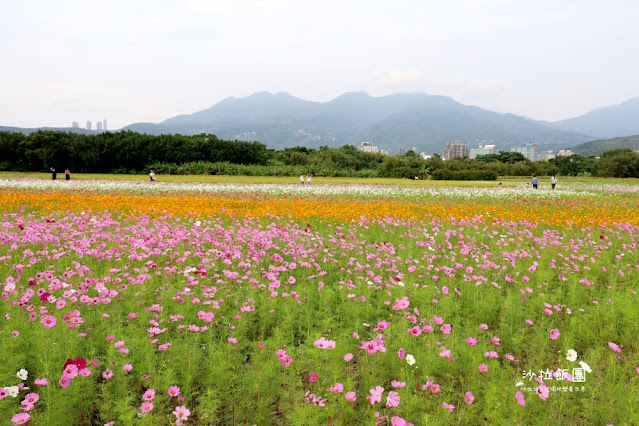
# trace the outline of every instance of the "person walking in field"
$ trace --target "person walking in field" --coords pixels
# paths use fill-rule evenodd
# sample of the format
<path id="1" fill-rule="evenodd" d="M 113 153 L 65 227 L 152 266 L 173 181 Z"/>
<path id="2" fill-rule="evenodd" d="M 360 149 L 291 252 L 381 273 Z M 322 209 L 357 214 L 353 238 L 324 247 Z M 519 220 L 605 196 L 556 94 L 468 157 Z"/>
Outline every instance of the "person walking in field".
<path id="1" fill-rule="evenodd" d="M 65 173 L 65 180 L 70 180 L 70 172 L 69 168 L 66 168 Z"/>
<path id="2" fill-rule="evenodd" d="M 551 180 L 551 188 L 554 190 L 556 186 L 557 180 L 555 175 L 552 175 Z"/>
<path id="3" fill-rule="evenodd" d="M 56 180 L 57 176 L 57 174 L 55 168 L 56 167 L 51 167 L 50 170 L 52 174 L 52 180 Z"/>
<path id="4" fill-rule="evenodd" d="M 155 180 L 155 174 L 153 170 L 151 170 L 149 175 L 151 183 L 152 182 L 156 181 Z"/>
<path id="5" fill-rule="evenodd" d="M 313 175 L 309 174 L 307 176 L 307 184 L 310 185 L 311 185 L 312 181 L 312 176 Z"/>
<path id="6" fill-rule="evenodd" d="M 300 182 L 303 186 L 305 182 L 304 181 L 304 177 L 303 173 L 300 177 Z"/>
<path id="7" fill-rule="evenodd" d="M 532 185 L 533 189 L 538 189 L 538 177 L 537 179 L 536 175 L 533 175 L 532 181 Z"/>

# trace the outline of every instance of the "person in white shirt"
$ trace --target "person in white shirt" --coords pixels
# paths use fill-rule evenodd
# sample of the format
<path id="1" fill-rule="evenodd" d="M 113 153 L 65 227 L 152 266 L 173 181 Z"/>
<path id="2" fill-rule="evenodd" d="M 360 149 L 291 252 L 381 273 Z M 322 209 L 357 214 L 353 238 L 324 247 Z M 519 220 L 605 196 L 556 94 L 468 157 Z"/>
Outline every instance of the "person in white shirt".
<path id="1" fill-rule="evenodd" d="M 552 175 L 551 180 L 551 186 L 553 190 L 554 190 L 556 186 L 557 180 L 555 175 Z"/>
<path id="2" fill-rule="evenodd" d="M 151 170 L 149 175 L 151 183 L 152 182 L 156 181 L 155 180 L 155 174 L 153 170 Z"/>

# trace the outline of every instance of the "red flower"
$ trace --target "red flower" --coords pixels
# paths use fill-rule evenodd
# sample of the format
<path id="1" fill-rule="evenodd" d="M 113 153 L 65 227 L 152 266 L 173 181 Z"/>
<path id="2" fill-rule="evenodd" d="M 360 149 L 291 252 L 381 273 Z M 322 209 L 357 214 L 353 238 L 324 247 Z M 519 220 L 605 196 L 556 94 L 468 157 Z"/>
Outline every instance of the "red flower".
<path id="1" fill-rule="evenodd" d="M 75 365 L 77 366 L 79 370 L 85 369 L 87 365 L 87 361 L 83 358 L 79 358 L 79 357 L 74 360 L 70 359 L 67 359 L 63 367 L 63 371 L 69 365 Z"/>

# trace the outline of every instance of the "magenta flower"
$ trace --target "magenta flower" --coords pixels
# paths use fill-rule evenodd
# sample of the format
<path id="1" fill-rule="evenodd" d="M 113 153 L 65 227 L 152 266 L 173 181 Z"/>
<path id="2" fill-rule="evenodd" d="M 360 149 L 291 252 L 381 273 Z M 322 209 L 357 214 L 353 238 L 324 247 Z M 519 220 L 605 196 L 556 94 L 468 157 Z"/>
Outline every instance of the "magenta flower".
<path id="1" fill-rule="evenodd" d="M 148 401 L 152 401 L 155 397 L 156 393 L 154 389 L 149 389 L 144 393 L 143 398 L 143 400 Z"/>
<path id="2" fill-rule="evenodd" d="M 467 344 L 473 346 L 477 345 L 478 341 L 473 337 L 468 337 L 466 341 Z"/>
<path id="3" fill-rule="evenodd" d="M 442 407 L 448 410 L 449 412 L 453 412 L 455 408 L 455 406 L 451 404 L 449 404 L 445 402 L 443 402 L 442 405 Z"/>
<path id="4" fill-rule="evenodd" d="M 554 329 L 550 330 L 550 338 L 551 340 L 555 340 L 559 337 L 560 333 L 558 329 Z"/>
<path id="5" fill-rule="evenodd" d="M 396 407 L 400 405 L 400 397 L 398 393 L 394 391 L 389 391 L 388 396 L 387 394 L 386 406 L 391 407 Z"/>
<path id="6" fill-rule="evenodd" d="M 543 400 L 545 400 L 547 399 L 549 395 L 549 391 L 547 385 L 543 384 L 541 384 L 536 388 L 536 392 L 539 397 Z"/>
<path id="7" fill-rule="evenodd" d="M 516 394 L 516 399 L 518 404 L 522 406 L 524 406 L 526 405 L 523 393 L 519 391 Z"/>
<path id="8" fill-rule="evenodd" d="M 345 393 L 345 399 L 348 401 L 355 401 L 357 400 L 356 395 L 356 393 L 352 391 L 350 391 Z"/>
<path id="9" fill-rule="evenodd" d="M 318 374 L 314 373 L 312 374 L 311 374 L 309 378 L 311 382 L 316 382 L 318 379 Z"/>
<path id="10" fill-rule="evenodd" d="M 381 402 L 382 398 L 382 395 L 384 391 L 384 388 L 380 386 L 375 387 L 377 388 L 371 389 L 370 390 L 370 396 L 367 396 L 367 398 L 371 404 L 372 405 L 373 405 L 378 402 Z"/>
<path id="11" fill-rule="evenodd" d="M 123 365 L 122 369 L 123 371 L 127 371 L 127 372 L 132 370 L 133 368 L 134 367 L 130 364 L 127 364 Z"/>
<path id="12" fill-rule="evenodd" d="M 180 393 L 180 388 L 174 385 L 168 387 L 168 395 L 171 397 L 177 397 Z"/>
<path id="13" fill-rule="evenodd" d="M 405 356 L 405 350 L 402 348 L 398 350 L 398 356 L 400 360 L 403 360 Z"/>
<path id="14" fill-rule="evenodd" d="M 491 342 L 495 345 L 500 345 L 500 338 L 496 337 L 493 337 L 491 340 Z"/>
<path id="15" fill-rule="evenodd" d="M 28 422 L 31 416 L 27 413 L 19 413 L 14 415 L 11 419 L 11 421 L 15 424 L 24 424 Z"/>
<path id="16" fill-rule="evenodd" d="M 37 385 L 44 386 L 48 385 L 48 382 L 46 378 L 43 378 L 39 379 L 35 379 L 34 382 Z"/>
<path id="17" fill-rule="evenodd" d="M 59 383 L 62 388 L 67 388 L 70 384 L 70 380 L 71 380 L 68 376 L 64 375 L 59 379 Z"/>
<path id="18" fill-rule="evenodd" d="M 154 409 L 154 404 L 151 402 L 145 402 L 140 406 L 140 410 L 144 413 L 147 413 Z"/>
<path id="19" fill-rule="evenodd" d="M 487 372 L 488 370 L 488 366 L 485 364 L 483 363 L 478 366 L 478 370 L 481 372 Z"/>
<path id="20" fill-rule="evenodd" d="M 57 321 L 55 317 L 48 315 L 44 317 L 43 317 L 41 321 L 41 322 L 45 327 L 47 329 L 54 327 L 57 323 Z"/>
<path id="21" fill-rule="evenodd" d="M 406 421 L 406 420 L 401 417 L 397 416 L 393 416 L 391 419 L 391 426 L 414 426 L 413 424 Z"/>
<path id="22" fill-rule="evenodd" d="M 612 342 L 608 342 L 608 346 L 615 352 L 617 353 L 621 353 L 621 351 L 620 347 L 616 344 Z"/>
<path id="23" fill-rule="evenodd" d="M 333 393 L 341 393 L 344 389 L 344 388 L 343 384 L 339 383 L 335 383 L 334 385 L 330 387 L 330 391 Z"/>
<path id="24" fill-rule="evenodd" d="M 465 393 L 465 402 L 469 405 L 471 405 L 474 401 L 474 396 L 471 391 L 469 391 Z"/>
<path id="25" fill-rule="evenodd" d="M 184 406 L 177 406 L 173 412 L 171 413 L 175 415 L 177 420 L 182 421 L 187 421 L 190 414 L 190 410 L 186 409 L 188 408 Z"/>

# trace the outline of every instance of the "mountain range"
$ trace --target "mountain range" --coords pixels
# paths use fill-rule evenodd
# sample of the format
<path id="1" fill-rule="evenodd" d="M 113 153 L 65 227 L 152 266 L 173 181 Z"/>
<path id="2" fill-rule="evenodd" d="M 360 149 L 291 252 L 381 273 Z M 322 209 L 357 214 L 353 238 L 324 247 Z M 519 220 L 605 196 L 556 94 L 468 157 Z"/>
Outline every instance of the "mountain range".
<path id="1" fill-rule="evenodd" d="M 358 145 L 364 141 L 369 141 L 393 153 L 399 148 L 415 149 L 419 152 L 442 153 L 446 143 L 459 140 L 469 143 L 471 148 L 480 143 L 496 144 L 501 151 L 526 142 L 539 144 L 540 151 L 566 149 L 594 139 L 633 135 L 639 134 L 639 97 L 613 106 L 597 109 L 578 117 L 551 123 L 510 114 L 503 114 L 460 103 L 449 97 L 415 93 L 394 94 L 380 97 L 373 97 L 364 92 L 346 93 L 328 102 L 307 101 L 283 92 L 275 93 L 259 92 L 244 98 L 227 98 L 204 110 L 189 114 L 179 115 L 157 123 L 134 123 L 122 129 L 151 134 L 181 133 L 185 135 L 211 133 L 222 139 L 259 141 L 274 149 L 296 146 L 315 148 L 322 146 Z M 0 128 L 0 130 L 30 132 L 38 129 Z M 60 130 L 94 133 L 83 129 L 64 128 Z"/>
<path id="2" fill-rule="evenodd" d="M 462 104 L 449 97 L 429 95 L 422 93 L 396 94 L 380 97 L 373 97 L 363 92 L 346 93 L 328 102 L 314 102 L 302 100 L 284 92 L 275 93 L 259 92 L 245 98 L 228 98 L 202 111 L 170 118 L 160 123 L 134 123 L 124 129 L 152 134 L 175 133 L 189 134 L 212 133 L 223 139 L 258 140 L 275 149 L 296 146 L 318 148 L 323 145 L 331 146 L 356 145 L 363 141 L 370 141 L 394 153 L 397 148 L 415 148 L 418 152 L 441 153 L 447 142 L 461 140 L 474 146 L 479 143 L 493 143 L 504 149 L 526 142 L 539 143 L 541 149 L 559 149 L 576 145 L 593 138 L 578 132 L 555 128 L 552 124 L 510 114 L 502 114 Z"/>

